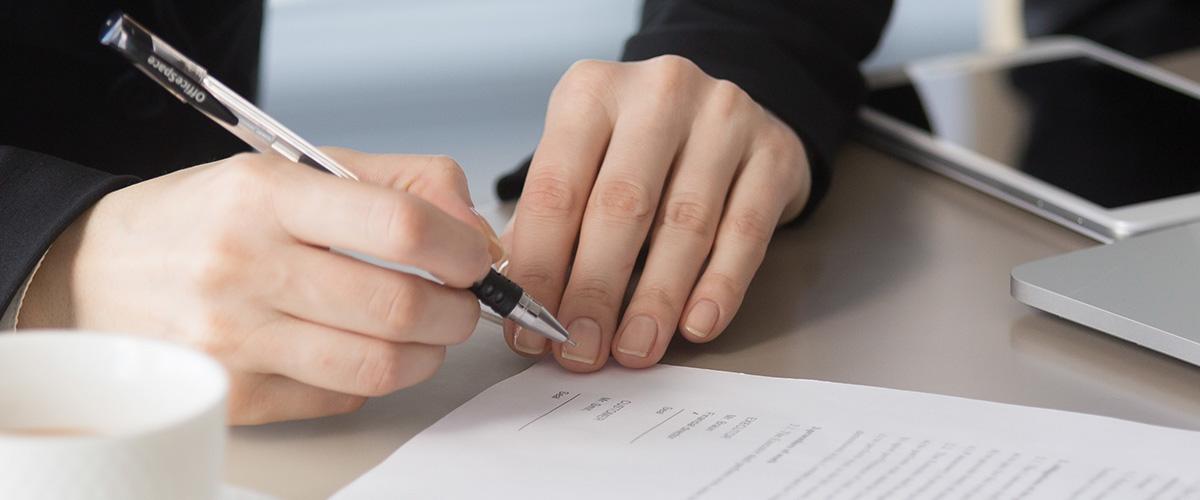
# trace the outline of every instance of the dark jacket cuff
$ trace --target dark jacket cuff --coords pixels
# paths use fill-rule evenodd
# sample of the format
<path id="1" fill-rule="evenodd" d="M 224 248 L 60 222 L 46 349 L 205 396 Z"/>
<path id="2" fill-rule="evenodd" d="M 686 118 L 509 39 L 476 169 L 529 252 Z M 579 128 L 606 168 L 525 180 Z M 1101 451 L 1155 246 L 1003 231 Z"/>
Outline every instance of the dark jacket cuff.
<path id="1" fill-rule="evenodd" d="M 0 146 L 0 308 L 10 303 L 15 293 L 58 235 L 81 214 L 107 193 L 134 183 L 138 179 L 127 176 L 118 176 L 87 168 L 61 159 L 8 146 Z"/>

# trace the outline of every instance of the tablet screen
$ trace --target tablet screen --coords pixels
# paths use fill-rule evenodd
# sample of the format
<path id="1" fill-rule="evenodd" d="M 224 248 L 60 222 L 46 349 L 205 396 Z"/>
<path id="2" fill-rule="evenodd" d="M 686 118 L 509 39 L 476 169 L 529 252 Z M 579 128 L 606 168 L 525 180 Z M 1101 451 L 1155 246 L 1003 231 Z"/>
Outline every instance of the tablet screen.
<path id="1" fill-rule="evenodd" d="M 1073 57 L 1017 66 L 921 76 L 909 83 L 875 89 L 868 98 L 869 107 L 996 161 L 1109 209 L 1200 191 L 1200 100 L 1091 58 Z"/>

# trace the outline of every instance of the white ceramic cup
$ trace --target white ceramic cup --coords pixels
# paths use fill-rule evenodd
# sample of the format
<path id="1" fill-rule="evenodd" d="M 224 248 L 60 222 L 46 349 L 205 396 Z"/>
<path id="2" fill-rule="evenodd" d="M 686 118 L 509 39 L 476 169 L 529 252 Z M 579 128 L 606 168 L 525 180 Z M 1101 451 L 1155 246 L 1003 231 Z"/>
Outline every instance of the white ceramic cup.
<path id="1" fill-rule="evenodd" d="M 0 334 L 0 497 L 9 498 L 213 499 L 220 495 L 224 447 L 227 377 L 222 365 L 200 353 L 167 343 L 138 337 L 71 331 L 46 331 Z"/>

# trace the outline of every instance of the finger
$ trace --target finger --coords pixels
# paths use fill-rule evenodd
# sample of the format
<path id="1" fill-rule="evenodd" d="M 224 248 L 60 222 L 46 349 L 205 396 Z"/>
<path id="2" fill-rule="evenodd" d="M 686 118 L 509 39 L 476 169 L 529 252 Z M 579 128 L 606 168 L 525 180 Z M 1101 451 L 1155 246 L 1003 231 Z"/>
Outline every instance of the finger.
<path id="1" fill-rule="evenodd" d="M 679 322 L 682 310 L 710 251 L 730 185 L 748 146 L 748 121 L 758 115 L 753 102 L 742 96 L 740 89 L 729 84 L 732 88 L 719 87 L 709 99 L 712 104 L 698 118 L 678 159 L 676 168 L 666 189 L 652 232 L 650 247 L 642 273 L 613 342 L 613 357 L 623 365 L 636 368 L 654 365 L 663 356 Z"/>
<path id="2" fill-rule="evenodd" d="M 296 175 L 277 176 L 278 183 L 271 194 L 276 218 L 287 233 L 306 243 L 326 247 L 337 247 L 355 250 L 386 260 L 426 270 L 453 287 L 465 288 L 482 278 L 490 267 L 487 239 L 476 229 L 459 221 L 418 197 L 367 183 L 351 181 L 304 171 L 309 169 L 296 165 L 280 165 L 279 168 L 291 168 Z"/>
<path id="3" fill-rule="evenodd" d="M 469 192 L 468 181 L 463 169 L 451 157 L 436 155 L 389 155 L 369 154 L 343 148 L 327 147 L 321 149 L 356 174 L 360 180 L 416 195 L 457 219 L 481 231 L 489 242 L 489 253 L 494 263 L 504 260 L 506 256 L 503 246 L 494 230 L 483 216 L 474 209 L 474 204 Z"/>
<path id="4" fill-rule="evenodd" d="M 354 412 L 366 402 L 366 397 L 343 394 L 307 385 L 279 375 L 236 372 L 231 375 L 231 388 L 229 396 L 229 420 L 231 425 L 255 425 L 279 421 L 313 418 Z"/>
<path id="5" fill-rule="evenodd" d="M 468 291 L 445 287 L 415 276 L 378 267 L 336 254 L 302 245 L 290 245 L 256 271 L 261 277 L 260 281 L 272 283 L 263 299 L 282 311 L 305 320 L 394 342 L 412 342 L 436 345 L 453 345 L 465 341 L 472 332 L 480 314 L 478 300 Z"/>
<path id="6" fill-rule="evenodd" d="M 282 375 L 313 386 L 342 393 L 361 396 L 380 396 L 418 383 L 432 376 L 444 359 L 445 347 L 415 343 L 393 343 L 285 316 L 281 317 L 260 328 L 244 341 L 243 350 L 248 358 L 237 359 L 237 363 L 249 371 Z"/>
<path id="7" fill-rule="evenodd" d="M 616 124 L 613 137 L 589 200 L 582 225 L 579 243 L 558 316 L 563 321 L 576 344 L 555 346 L 554 353 L 564 367 L 577 371 L 590 371 L 600 368 L 607 359 L 621 303 L 639 252 L 644 243 L 658 203 L 666 177 L 679 146 L 680 134 L 661 113 L 622 115 Z"/>
<path id="8" fill-rule="evenodd" d="M 320 149 L 357 175 L 361 181 L 416 195 L 465 223 L 474 225 L 475 219 L 471 209 L 474 205 L 469 192 L 468 181 L 461 167 L 449 156 L 425 155 L 372 154 L 344 148 L 324 147 Z"/>
<path id="9" fill-rule="evenodd" d="M 585 203 L 609 141 L 613 123 L 604 104 L 593 98 L 595 88 L 603 86 L 603 63 L 577 63 L 570 72 L 584 75 L 563 79 L 551 96 L 543 135 L 531 163 L 523 192 L 517 207 L 511 241 L 511 255 L 507 275 L 552 311 L 556 311 L 565 285 L 567 271 L 578 234 Z M 531 332 L 519 335 L 510 325 L 506 329 L 505 339 L 514 350 L 527 356 L 538 356 L 546 351 L 546 340 Z"/>
<path id="10" fill-rule="evenodd" d="M 775 141 L 760 136 L 757 141 L 768 146 L 753 147 L 744 167 L 735 181 L 719 226 L 709 261 L 690 296 L 679 326 L 684 337 L 693 342 L 709 342 L 725 329 L 740 306 L 750 282 L 762 261 L 769 242 L 786 206 L 793 200 L 806 197 L 809 176 L 807 163 L 802 148 L 798 151 L 770 146 Z M 775 129 L 785 134 L 791 130 Z"/>

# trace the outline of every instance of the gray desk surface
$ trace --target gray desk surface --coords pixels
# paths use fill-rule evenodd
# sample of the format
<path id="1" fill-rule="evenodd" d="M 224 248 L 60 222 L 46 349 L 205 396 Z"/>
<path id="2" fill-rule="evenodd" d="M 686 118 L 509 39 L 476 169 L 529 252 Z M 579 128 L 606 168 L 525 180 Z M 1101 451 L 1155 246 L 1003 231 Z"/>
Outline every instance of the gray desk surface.
<path id="1" fill-rule="evenodd" d="M 905 389 L 1106 415 L 1162 425 L 1200 429 L 1200 369 L 1031 309 L 1010 298 L 1008 274 L 1014 265 L 1092 245 L 1090 240 L 923 169 L 853 143 L 841 155 L 831 193 L 817 214 L 803 227 L 778 233 L 740 314 L 723 336 L 708 345 L 674 344 L 664 363 L 785 377 L 818 379 Z M 483 323 L 469 342 L 450 350 L 444 368 L 429 382 L 371 402 L 355 415 L 232 430 L 226 472 L 228 482 L 286 498 L 325 498 L 382 460 L 408 439 L 489 386 L 524 369 L 531 363 L 508 352 L 497 327 Z M 1164 66 L 1200 79 L 1200 52 L 1164 60 Z"/>

